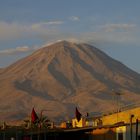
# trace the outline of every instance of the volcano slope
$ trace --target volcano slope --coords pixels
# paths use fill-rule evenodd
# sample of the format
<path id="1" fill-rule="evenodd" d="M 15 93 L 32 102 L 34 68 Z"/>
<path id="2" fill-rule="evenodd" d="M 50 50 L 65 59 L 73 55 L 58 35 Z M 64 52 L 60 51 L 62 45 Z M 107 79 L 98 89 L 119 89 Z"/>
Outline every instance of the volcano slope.
<path id="1" fill-rule="evenodd" d="M 113 59 L 107 55 L 103 52 L 91 45 L 83 43 L 76 43 L 65 41 L 60 41 L 48 46 L 42 48 L 36 51 L 28 57 L 22 59 L 11 65 L 6 68 L 0 70 L 0 112 L 1 110 L 0 120 L 11 120 L 22 119 L 30 114 L 32 107 L 35 107 L 38 113 L 44 108 L 48 117 L 55 120 L 62 119 L 67 119 L 74 116 L 74 110 L 77 105 L 83 114 L 87 112 L 99 112 L 111 110 L 117 108 L 116 100 L 117 92 L 122 93 L 119 97 L 119 104 L 122 106 L 140 99 L 140 75 L 137 73 L 131 70 L 121 63 Z"/>

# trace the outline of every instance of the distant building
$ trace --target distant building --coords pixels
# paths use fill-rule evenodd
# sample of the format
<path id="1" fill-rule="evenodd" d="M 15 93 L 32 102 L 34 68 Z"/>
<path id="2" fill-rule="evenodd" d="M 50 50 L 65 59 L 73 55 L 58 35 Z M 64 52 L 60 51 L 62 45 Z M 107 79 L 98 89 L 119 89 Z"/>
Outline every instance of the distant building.
<path id="1" fill-rule="evenodd" d="M 78 127 L 86 127 L 91 126 L 95 127 L 98 126 L 102 126 L 102 122 L 101 118 L 97 117 L 92 118 L 86 117 L 82 117 L 78 123 L 78 120 L 76 118 L 72 119 L 72 126 L 73 128 Z"/>
<path id="2" fill-rule="evenodd" d="M 138 108 L 135 108 L 116 113 L 107 115 L 107 114 L 103 116 L 98 118 L 95 118 L 89 119 L 93 121 L 93 125 L 95 128 L 92 133 L 94 140 L 140 140 L 140 107 L 136 107 Z M 136 120 L 139 120 L 138 125 L 136 125 Z"/>
<path id="3" fill-rule="evenodd" d="M 79 122 L 75 117 L 73 120 L 72 118 L 72 126 L 73 128 L 78 127 L 85 127 L 86 125 L 86 119 L 85 118 L 81 118 Z"/>
<path id="4" fill-rule="evenodd" d="M 101 117 L 102 123 L 104 125 L 110 125 L 117 124 L 119 122 L 124 122 L 126 125 L 126 123 L 130 123 L 130 116 L 133 115 L 134 115 L 134 117 L 132 121 L 132 122 L 136 122 L 135 121 L 138 117 L 140 120 L 140 107 L 135 108 L 131 109 L 116 113 L 104 116 Z"/>
<path id="5" fill-rule="evenodd" d="M 132 128 L 130 123 L 122 125 L 115 126 L 114 124 L 114 126 L 112 125 L 99 128 L 97 128 L 94 130 L 93 131 L 91 134 L 92 134 L 92 138 L 95 140 L 140 140 L 140 121 L 138 124 L 138 129 L 136 129 L 136 123 L 132 123 Z"/>
<path id="6" fill-rule="evenodd" d="M 69 121 L 65 122 L 63 122 L 60 124 L 60 128 L 72 128 L 72 123 Z"/>
<path id="7" fill-rule="evenodd" d="M 62 122 L 60 125 L 60 128 L 67 128 L 66 122 Z"/>

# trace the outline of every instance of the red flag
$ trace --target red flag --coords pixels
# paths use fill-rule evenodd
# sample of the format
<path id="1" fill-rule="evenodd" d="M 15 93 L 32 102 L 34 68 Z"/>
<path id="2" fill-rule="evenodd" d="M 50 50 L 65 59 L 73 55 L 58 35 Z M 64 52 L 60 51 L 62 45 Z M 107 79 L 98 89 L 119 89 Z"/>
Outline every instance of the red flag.
<path id="1" fill-rule="evenodd" d="M 34 123 L 38 120 L 38 117 L 33 107 L 31 114 L 31 122 Z"/>
<path id="2" fill-rule="evenodd" d="M 81 118 L 82 114 L 81 116 L 81 113 L 78 111 L 77 106 L 75 112 L 76 118 L 78 121 L 79 122 Z"/>

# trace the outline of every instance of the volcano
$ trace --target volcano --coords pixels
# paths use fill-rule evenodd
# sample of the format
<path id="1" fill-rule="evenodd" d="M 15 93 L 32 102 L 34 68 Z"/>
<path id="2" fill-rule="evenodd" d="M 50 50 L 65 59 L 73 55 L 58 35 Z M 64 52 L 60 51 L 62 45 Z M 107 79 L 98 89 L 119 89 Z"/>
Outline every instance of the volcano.
<path id="1" fill-rule="evenodd" d="M 120 62 L 113 59 L 100 50 L 88 44 L 84 43 L 77 43 L 65 41 L 60 41 L 40 49 L 28 56 L 7 67 L 0 70 L 0 112 L 1 110 L 0 120 L 11 120 L 22 119 L 27 116 L 29 116 L 33 106 L 35 107 L 38 113 L 42 110 L 46 110 L 44 113 L 51 119 L 57 120 L 62 119 L 68 119 L 74 116 L 74 111 L 75 107 L 79 107 L 81 113 L 84 114 L 92 112 L 105 112 L 109 110 L 117 109 L 116 99 L 117 99 L 118 92 L 121 93 L 119 97 L 119 105 L 124 106 L 137 100 L 140 99 L 140 75 L 130 69 Z"/>

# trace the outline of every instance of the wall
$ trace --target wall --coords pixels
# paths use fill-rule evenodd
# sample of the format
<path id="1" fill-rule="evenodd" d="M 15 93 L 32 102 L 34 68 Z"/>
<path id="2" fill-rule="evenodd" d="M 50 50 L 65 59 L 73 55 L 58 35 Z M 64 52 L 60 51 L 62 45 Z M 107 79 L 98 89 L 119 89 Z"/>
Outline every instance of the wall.
<path id="1" fill-rule="evenodd" d="M 103 128 L 99 129 L 93 130 L 92 135 L 92 140 L 116 140 L 116 129 L 114 128 Z"/>

